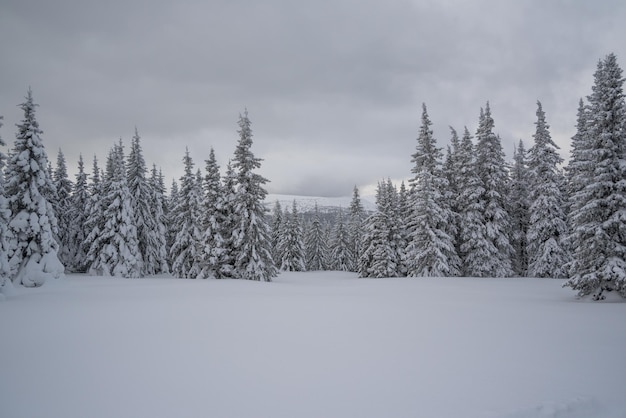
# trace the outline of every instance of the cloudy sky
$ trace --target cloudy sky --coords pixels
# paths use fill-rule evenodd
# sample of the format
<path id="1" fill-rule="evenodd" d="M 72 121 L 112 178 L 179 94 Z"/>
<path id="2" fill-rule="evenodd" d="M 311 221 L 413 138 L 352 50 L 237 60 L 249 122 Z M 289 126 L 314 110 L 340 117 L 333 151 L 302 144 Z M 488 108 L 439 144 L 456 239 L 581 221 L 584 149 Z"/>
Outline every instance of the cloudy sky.
<path id="1" fill-rule="evenodd" d="M 176 1 L 120 0 L 3 0 L 0 5 L 0 113 L 5 119 L 0 134 L 11 145 L 21 114 L 16 105 L 22 102 L 28 86 L 32 86 L 46 146 L 52 162 L 61 147 L 73 172 L 81 152 L 90 166 L 95 153 L 103 163 L 110 146 L 121 137 L 128 142 L 137 125 L 148 162 L 163 168 L 168 184 L 182 173 L 182 158 L 186 146 L 200 168 L 213 146 L 220 164 L 225 166 L 235 147 L 238 114 L 247 107 L 255 136 L 253 152 L 264 160 L 261 172 L 271 181 L 267 189 L 273 193 L 331 196 L 349 195 L 354 184 L 364 190 L 382 178 L 402 179 L 410 177 L 410 159 L 420 124 L 421 104 L 426 102 L 438 143 L 444 147 L 449 139 L 449 124 L 461 131 L 465 125 L 474 133 L 480 109 L 489 99 L 497 130 L 509 159 L 515 142 L 522 138 L 531 145 L 537 99 L 542 101 L 553 136 L 567 158 L 579 98 L 590 93 L 597 60 L 614 51 L 622 67 L 626 68 L 626 3 L 622 0 L 419 1 L 321 0 L 312 1 L 186 0 Z"/>

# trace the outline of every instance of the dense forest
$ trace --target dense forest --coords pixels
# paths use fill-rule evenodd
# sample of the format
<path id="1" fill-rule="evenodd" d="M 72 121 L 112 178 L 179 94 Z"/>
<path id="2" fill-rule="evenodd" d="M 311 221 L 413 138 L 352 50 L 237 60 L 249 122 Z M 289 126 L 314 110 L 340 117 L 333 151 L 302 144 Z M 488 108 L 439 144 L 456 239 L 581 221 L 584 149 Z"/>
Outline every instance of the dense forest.
<path id="1" fill-rule="evenodd" d="M 435 276 L 568 278 L 564 285 L 595 299 L 603 299 L 606 292 L 614 291 L 626 298 L 626 112 L 622 72 L 613 53 L 598 62 L 591 94 L 580 100 L 569 162 L 565 168 L 541 104 L 537 101 L 535 131 L 531 145 L 520 140 L 511 163 L 506 161 L 489 103 L 481 107 L 474 135 L 466 126 L 460 134 L 452 127 L 447 151 L 437 146 L 426 105 L 422 105 L 421 124 L 411 161 L 412 169 L 408 184 L 382 180 L 378 184 L 375 213 L 365 212 L 356 186 L 350 207 L 329 222 L 316 211 L 304 219 L 296 204 L 283 209 L 277 202 L 271 211 L 265 206 L 267 180 L 257 173 L 262 161 L 252 153 L 253 135 L 247 111 L 239 117 L 238 141 L 228 166 L 222 170 L 212 149 L 201 170 L 187 151 L 183 156 L 184 174 L 166 191 L 164 177 L 156 166 L 148 167 L 143 156 L 140 133 L 136 130 L 126 155 L 122 141 L 113 145 L 101 169 L 96 156 L 89 175 L 81 156 L 74 182 L 69 179 L 65 157 L 60 150 L 54 168 L 48 160 L 35 114 L 36 106 L 30 89 L 21 108 L 24 114 L 12 149 L 0 156 L 0 286 L 6 292 L 12 285 L 35 287 L 66 272 L 133 278 L 161 274 L 182 278 L 237 278 L 270 282 L 279 270 L 341 270 L 358 272 L 361 277 Z"/>

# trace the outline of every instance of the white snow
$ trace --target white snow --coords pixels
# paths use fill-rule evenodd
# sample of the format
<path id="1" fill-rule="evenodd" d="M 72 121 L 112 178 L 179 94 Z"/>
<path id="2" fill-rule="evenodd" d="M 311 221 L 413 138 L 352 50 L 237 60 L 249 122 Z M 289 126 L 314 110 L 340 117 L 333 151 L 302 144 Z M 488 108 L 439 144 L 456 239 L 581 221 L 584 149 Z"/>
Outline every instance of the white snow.
<path id="1" fill-rule="evenodd" d="M 352 199 L 352 195 L 341 197 L 321 197 L 296 195 L 268 194 L 265 199 L 264 204 L 270 211 L 278 200 L 282 208 L 290 208 L 295 201 L 300 212 L 314 212 L 316 202 L 318 206 L 318 210 L 322 213 L 338 210 L 339 208 L 343 209 L 345 213 L 348 213 Z M 371 212 L 376 211 L 375 196 L 364 195 L 366 196 L 360 196 L 362 206 L 366 212 Z"/>
<path id="2" fill-rule="evenodd" d="M 125 279 L 71 275 L 33 289 L 18 288 L 0 304 L 0 418 L 48 417 L 79 418 L 168 417 L 412 417 L 463 418 L 626 417 L 626 321 L 626 303 L 588 302 L 577 300 L 573 291 L 561 288 L 563 280 L 427 278 L 359 279 L 352 273 L 328 272 L 284 273 L 270 283 L 239 280 Z"/>

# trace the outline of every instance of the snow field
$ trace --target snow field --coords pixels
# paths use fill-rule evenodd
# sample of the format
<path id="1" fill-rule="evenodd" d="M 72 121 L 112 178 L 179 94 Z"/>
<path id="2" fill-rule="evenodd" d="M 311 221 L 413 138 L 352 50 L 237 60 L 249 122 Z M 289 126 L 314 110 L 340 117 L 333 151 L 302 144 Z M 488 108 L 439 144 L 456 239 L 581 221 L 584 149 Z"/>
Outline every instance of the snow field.
<path id="1" fill-rule="evenodd" d="M 625 303 L 588 303 L 576 300 L 570 290 L 561 289 L 562 280 L 530 279 L 358 279 L 350 272 L 283 273 L 272 283 L 234 280 L 124 279 L 75 276 L 34 289 L 20 289 L 0 304 L 0 417 L 140 417 L 508 417 L 626 417 Z"/>

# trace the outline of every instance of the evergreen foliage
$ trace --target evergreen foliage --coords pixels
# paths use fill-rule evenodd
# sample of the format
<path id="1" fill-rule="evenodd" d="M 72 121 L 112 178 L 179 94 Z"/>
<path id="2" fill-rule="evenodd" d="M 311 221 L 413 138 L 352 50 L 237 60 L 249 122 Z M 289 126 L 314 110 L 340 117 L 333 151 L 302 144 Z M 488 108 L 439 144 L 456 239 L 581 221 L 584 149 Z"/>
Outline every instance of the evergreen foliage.
<path id="1" fill-rule="evenodd" d="M 529 150 L 530 194 L 530 214 L 527 235 L 528 275 L 532 277 L 542 277 L 563 278 L 567 276 L 566 267 L 569 257 L 565 247 L 565 239 L 567 232 L 567 226 L 564 208 L 565 200 L 560 187 L 561 183 L 561 175 L 557 167 L 563 160 L 557 152 L 558 147 L 551 138 L 543 109 L 538 101 L 536 129 L 534 136 L 534 146 Z"/>
<path id="2" fill-rule="evenodd" d="M 343 210 L 340 208 L 335 226 L 332 232 L 330 240 L 331 244 L 330 253 L 330 267 L 332 270 L 345 271 L 353 271 L 354 266 L 352 265 L 353 257 L 350 247 L 350 242 L 347 228 L 344 219 Z"/>
<path id="3" fill-rule="evenodd" d="M 78 171 L 75 176 L 76 180 L 71 197 L 71 203 L 70 214 L 71 224 L 69 232 L 70 251 L 69 264 L 66 266 L 69 270 L 77 272 L 86 272 L 87 266 L 86 264 L 87 254 L 84 243 L 89 234 L 88 223 L 90 203 L 90 193 L 82 155 L 80 155 L 78 163 Z"/>
<path id="4" fill-rule="evenodd" d="M 570 278 L 565 285 L 577 291 L 580 296 L 592 295 L 595 300 L 604 299 L 604 293 L 614 291 L 626 298 L 626 106 L 624 100 L 622 69 L 618 66 L 615 54 L 610 54 L 598 63 L 591 94 L 588 98 L 589 106 L 583 117 L 579 109 L 579 121 L 586 120 L 583 130 L 579 129 L 573 145 L 573 163 L 569 172 L 572 190 L 570 220 L 572 235 L 570 239 L 573 251 L 573 259 L 570 270 Z"/>
<path id="5" fill-rule="evenodd" d="M 320 220 L 317 202 L 315 204 L 313 217 L 307 229 L 305 240 L 306 269 L 310 271 L 318 271 L 327 269 L 328 257 L 328 247 L 324 232 L 324 228 Z"/>
<path id="6" fill-rule="evenodd" d="M 520 140 L 517 147 L 514 151 L 513 160 L 513 164 L 510 175 L 509 202 L 512 229 L 511 238 L 511 242 L 514 252 L 512 260 L 512 267 L 516 275 L 521 276 L 526 276 L 528 265 L 527 242 L 527 235 L 529 220 L 529 209 L 530 205 L 529 186 L 529 172 L 527 160 L 527 153 L 523 141 Z"/>
<path id="7" fill-rule="evenodd" d="M 59 149 L 57 159 L 57 164 L 52 176 L 54 187 L 56 191 L 55 200 L 51 202 L 56 213 L 58 229 L 57 238 L 59 245 L 59 249 L 58 253 L 59 259 L 63 265 L 67 267 L 71 264 L 71 255 L 73 251 L 72 247 L 73 243 L 71 236 L 72 234 L 71 229 L 76 226 L 72 211 L 72 195 L 73 183 L 69 180 L 65 158 L 61 149 Z"/>
<path id="8" fill-rule="evenodd" d="M 280 270 L 287 271 L 306 271 L 303 237 L 303 231 L 295 200 L 294 199 L 291 213 L 285 212 L 281 236 L 278 245 L 278 250 L 281 255 Z"/>
<path id="9" fill-rule="evenodd" d="M 47 278 L 58 278 L 64 274 L 64 267 L 58 257 L 59 245 L 55 238 L 57 231 L 57 220 L 52 206 L 47 197 L 56 195 L 48 167 L 48 158 L 40 136 L 42 132 L 35 116 L 36 105 L 33 100 L 32 92 L 29 88 L 25 102 L 20 105 L 25 117 L 18 126 L 18 131 L 6 170 L 6 190 L 11 216 L 8 223 L 9 233 L 11 237 L 8 255 L 12 279 L 14 283 L 29 287 L 41 286 Z"/>
<path id="10" fill-rule="evenodd" d="M 239 118 L 239 141 L 235 150 L 233 161 L 233 168 L 236 173 L 236 190 L 232 214 L 235 225 L 232 235 L 232 246 L 234 258 L 234 276 L 243 279 L 263 281 L 269 281 L 276 276 L 277 271 L 272 258 L 269 226 L 265 216 L 265 208 L 263 203 L 267 193 L 263 186 L 268 180 L 254 172 L 261 167 L 261 159 L 255 157 L 251 150 L 252 144 L 252 135 L 251 124 L 246 110 Z"/>

